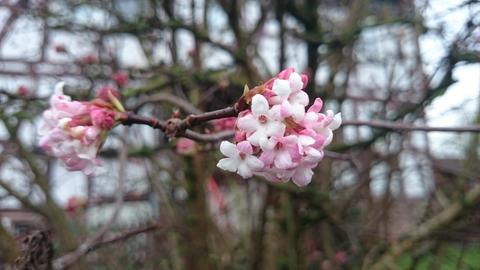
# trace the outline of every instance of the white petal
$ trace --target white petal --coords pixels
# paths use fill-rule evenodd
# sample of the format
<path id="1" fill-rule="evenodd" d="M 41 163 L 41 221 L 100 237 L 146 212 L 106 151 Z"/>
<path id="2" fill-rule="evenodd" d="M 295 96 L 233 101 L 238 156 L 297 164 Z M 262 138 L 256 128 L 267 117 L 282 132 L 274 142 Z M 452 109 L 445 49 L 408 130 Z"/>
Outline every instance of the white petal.
<path id="1" fill-rule="evenodd" d="M 262 115 L 267 114 L 267 113 L 269 109 L 269 105 L 267 100 L 263 95 L 257 94 L 253 97 L 251 106 L 252 114 L 257 117 Z"/>
<path id="2" fill-rule="evenodd" d="M 236 172 L 237 168 L 239 164 L 238 160 L 231 158 L 224 158 L 218 161 L 220 162 L 217 163 L 217 167 L 224 170 L 232 172 Z"/>
<path id="3" fill-rule="evenodd" d="M 323 152 L 318 151 L 318 150 L 311 147 L 310 147 L 305 151 L 307 156 L 305 159 L 306 162 L 316 163 L 320 161 L 323 157 Z"/>
<path id="4" fill-rule="evenodd" d="M 91 159 L 95 158 L 97 153 L 97 148 L 93 145 L 89 146 L 85 146 L 81 145 L 83 146 L 79 149 L 78 150 L 78 157 L 84 159 Z"/>
<path id="5" fill-rule="evenodd" d="M 283 107 L 279 104 L 272 106 L 268 113 L 268 117 L 272 120 L 283 120 L 283 118 L 281 116 L 281 107 Z"/>
<path id="6" fill-rule="evenodd" d="M 264 166 L 263 162 L 256 157 L 254 156 L 249 156 L 245 158 L 245 161 L 250 168 L 254 171 L 259 171 Z"/>
<path id="7" fill-rule="evenodd" d="M 55 95 L 63 95 L 63 89 L 65 84 L 66 83 L 62 81 L 60 82 L 59 82 L 55 85 L 54 92 Z"/>
<path id="8" fill-rule="evenodd" d="M 264 151 L 269 151 L 273 149 L 275 147 L 276 143 L 273 139 L 262 138 L 259 142 L 259 144 L 260 148 Z"/>
<path id="9" fill-rule="evenodd" d="M 67 118 L 61 118 L 58 122 L 57 127 L 62 128 L 60 129 L 65 129 L 70 121 L 73 119 L 69 118 L 65 117 Z"/>
<path id="10" fill-rule="evenodd" d="M 298 140 L 298 137 L 299 136 L 291 134 L 293 135 L 289 135 L 282 138 L 281 139 L 280 141 L 287 145 L 291 145 L 290 146 L 297 144 Z"/>
<path id="11" fill-rule="evenodd" d="M 270 121 L 267 125 L 266 135 L 269 136 L 281 137 L 284 135 L 286 127 L 282 122 L 276 121 Z"/>
<path id="12" fill-rule="evenodd" d="M 276 79 L 273 84 L 272 89 L 276 94 L 284 98 L 288 98 L 291 92 L 290 86 L 290 82 L 288 80 Z"/>
<path id="13" fill-rule="evenodd" d="M 95 171 L 96 165 L 90 162 L 88 163 L 87 163 L 85 167 L 82 170 L 83 173 L 88 176 L 92 175 Z"/>
<path id="14" fill-rule="evenodd" d="M 295 93 L 290 96 L 289 101 L 293 104 L 298 104 L 303 106 L 304 107 L 308 105 L 309 101 L 309 97 L 307 93 L 303 91 L 300 91 Z"/>
<path id="15" fill-rule="evenodd" d="M 259 125 L 258 120 L 251 114 L 249 114 L 239 118 L 237 122 L 237 125 L 239 129 L 244 131 L 249 132 L 255 131 L 258 127 Z"/>
<path id="16" fill-rule="evenodd" d="M 302 89 L 303 88 L 303 84 L 301 76 L 298 73 L 294 72 L 290 74 L 289 78 L 289 82 L 292 89 L 292 91 L 298 91 Z"/>
<path id="17" fill-rule="evenodd" d="M 312 137 L 305 135 L 300 135 L 299 137 L 298 135 L 298 140 L 300 144 L 306 146 L 311 145 L 315 143 L 315 139 L 312 138 Z"/>
<path id="18" fill-rule="evenodd" d="M 291 110 L 292 114 L 295 121 L 299 122 L 303 121 L 305 114 L 305 107 L 301 105 L 297 104 L 293 106 L 292 105 Z"/>
<path id="19" fill-rule="evenodd" d="M 255 146 L 259 146 L 259 144 L 262 139 L 266 139 L 267 137 L 266 133 L 264 128 L 260 128 L 247 138 L 247 139 L 251 144 Z"/>
<path id="20" fill-rule="evenodd" d="M 85 127 L 83 126 L 78 126 L 70 128 L 70 133 L 73 137 L 77 137 L 77 138 L 83 135 L 85 131 Z"/>
<path id="21" fill-rule="evenodd" d="M 42 116 L 43 120 L 49 123 L 51 123 L 55 121 L 55 116 L 52 110 L 50 109 L 46 110 L 42 113 Z"/>
<path id="22" fill-rule="evenodd" d="M 313 174 L 313 173 L 312 169 L 300 167 L 295 172 L 292 178 L 293 182 L 298 186 L 302 187 L 308 185 L 311 181 Z"/>
<path id="23" fill-rule="evenodd" d="M 101 132 L 99 128 L 94 126 L 90 126 L 92 127 L 88 127 L 85 133 L 85 139 L 88 141 L 93 141 L 97 139 L 97 137 L 100 133 Z"/>
<path id="24" fill-rule="evenodd" d="M 339 128 L 342 122 L 341 113 L 337 113 L 333 118 L 333 120 L 331 124 L 330 123 L 329 127 L 331 130 L 335 130 Z"/>
<path id="25" fill-rule="evenodd" d="M 309 122 L 310 123 L 316 122 L 318 119 L 318 114 L 314 112 L 307 112 L 305 115 L 305 121 Z"/>
<path id="26" fill-rule="evenodd" d="M 244 178 L 249 178 L 253 176 L 253 173 L 249 166 L 248 166 L 246 162 L 242 162 L 238 167 L 238 174 Z"/>
<path id="27" fill-rule="evenodd" d="M 327 128 L 321 128 L 316 130 L 318 134 L 324 136 L 325 140 L 323 145 L 326 146 L 330 144 L 333 138 L 333 133 L 331 129 Z"/>
<path id="28" fill-rule="evenodd" d="M 232 143 L 227 141 L 222 141 L 220 146 L 220 150 L 222 154 L 228 157 L 234 157 L 238 156 L 238 152 L 236 148 L 235 144 Z"/>
<path id="29" fill-rule="evenodd" d="M 291 167 L 293 165 L 291 157 L 288 151 L 278 151 L 274 162 L 275 167 L 279 168 L 280 169 L 287 169 Z"/>
<path id="30" fill-rule="evenodd" d="M 274 174 L 270 172 L 261 172 L 263 173 L 258 173 L 258 175 L 262 176 L 268 180 L 269 181 L 275 183 L 280 183 L 284 182 L 280 179 Z"/>
<path id="31" fill-rule="evenodd" d="M 281 169 L 283 170 L 277 170 L 276 175 L 276 177 L 280 179 L 283 182 L 288 182 L 292 176 L 293 176 L 294 172 L 293 170 L 285 170 Z"/>

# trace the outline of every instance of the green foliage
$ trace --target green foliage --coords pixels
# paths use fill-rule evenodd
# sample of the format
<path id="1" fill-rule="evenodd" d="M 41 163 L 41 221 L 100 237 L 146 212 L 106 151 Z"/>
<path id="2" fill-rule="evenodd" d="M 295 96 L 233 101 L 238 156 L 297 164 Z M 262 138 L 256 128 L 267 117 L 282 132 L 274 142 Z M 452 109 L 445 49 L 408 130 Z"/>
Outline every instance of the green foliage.
<path id="1" fill-rule="evenodd" d="M 411 254 L 406 254 L 398 258 L 396 263 L 400 270 L 428 270 L 432 269 L 447 270 L 473 270 L 480 269 L 480 246 L 477 245 L 463 246 L 456 244 L 447 244 L 442 246 L 436 251 L 428 253 L 416 258 Z"/>

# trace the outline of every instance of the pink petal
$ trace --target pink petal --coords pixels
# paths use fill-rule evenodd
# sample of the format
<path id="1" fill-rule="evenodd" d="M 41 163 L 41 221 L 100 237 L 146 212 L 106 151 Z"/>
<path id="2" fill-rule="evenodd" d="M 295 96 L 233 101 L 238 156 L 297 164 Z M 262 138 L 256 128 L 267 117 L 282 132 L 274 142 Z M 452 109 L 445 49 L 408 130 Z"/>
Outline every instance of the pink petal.
<path id="1" fill-rule="evenodd" d="M 293 109 L 291 104 L 286 100 L 284 101 L 283 101 L 280 107 L 280 119 L 283 119 L 292 115 L 293 113 Z"/>
<path id="2" fill-rule="evenodd" d="M 273 162 L 275 157 L 274 152 L 270 151 L 264 151 L 260 156 L 260 160 L 263 162 L 264 166 L 270 166 Z"/>
<path id="3" fill-rule="evenodd" d="M 280 72 L 279 73 L 277 76 L 279 79 L 287 80 L 290 76 L 295 70 L 293 67 L 290 67 L 285 69 Z"/>
<path id="4" fill-rule="evenodd" d="M 302 157 L 299 146 L 296 144 L 292 146 L 290 146 L 287 148 L 287 152 L 288 150 L 290 157 L 291 155 L 292 162 L 297 162 L 301 161 Z"/>
<path id="5" fill-rule="evenodd" d="M 115 112 L 105 109 L 94 109 L 90 111 L 90 116 L 92 120 L 93 125 L 104 130 L 109 130 L 114 126 L 116 121 L 115 118 Z"/>
<path id="6" fill-rule="evenodd" d="M 316 98 L 314 102 L 310 108 L 309 108 L 307 112 L 316 112 L 319 113 L 323 106 L 323 102 L 320 98 Z"/>
<path id="7" fill-rule="evenodd" d="M 238 151 L 244 153 L 248 155 L 251 155 L 253 153 L 253 149 L 251 144 L 247 141 L 243 141 L 239 143 L 238 143 L 236 147 Z"/>
<path id="8" fill-rule="evenodd" d="M 328 127 L 333 121 L 334 115 L 332 110 L 327 110 L 325 117 L 323 120 L 323 127 Z"/>
<path id="9" fill-rule="evenodd" d="M 309 80 L 308 78 L 308 75 L 304 74 L 301 74 L 301 77 L 303 84 L 304 89 L 307 85 Z"/>
<path id="10" fill-rule="evenodd" d="M 324 135 L 320 134 L 317 134 L 314 136 L 315 142 L 311 147 L 313 147 L 317 149 L 319 149 L 321 147 L 325 144 L 325 139 Z"/>
<path id="11" fill-rule="evenodd" d="M 238 142 L 236 143 L 246 140 L 246 132 L 244 131 L 237 130 L 235 133 L 235 142 Z"/>

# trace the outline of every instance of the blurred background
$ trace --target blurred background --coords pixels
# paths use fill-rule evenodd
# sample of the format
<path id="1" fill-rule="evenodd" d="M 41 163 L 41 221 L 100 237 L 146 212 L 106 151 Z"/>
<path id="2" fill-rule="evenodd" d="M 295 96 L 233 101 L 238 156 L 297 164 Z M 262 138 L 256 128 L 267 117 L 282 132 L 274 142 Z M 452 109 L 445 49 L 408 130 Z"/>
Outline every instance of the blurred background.
<path id="1" fill-rule="evenodd" d="M 54 269 L 248 269 L 480 269 L 480 171 L 479 167 L 480 77 L 480 1 L 296 0 L 263 1 L 241 0 L 133 0 L 93 1 L 1 0 L 0 8 L 0 269 L 12 269 L 15 260 L 31 262 L 25 255 L 31 247 L 39 260 L 53 261 Z M 309 187 L 299 188 L 292 184 L 272 184 L 261 178 L 245 180 L 233 174 L 218 170 L 215 165 L 219 158 L 218 143 L 197 143 L 169 139 L 161 132 L 143 126 L 115 127 L 100 153 L 102 164 L 93 177 L 65 170 L 57 160 L 46 156 L 38 146 L 37 130 L 41 114 L 48 106 L 48 99 L 58 81 L 66 81 L 66 93 L 77 99 L 88 100 L 103 86 L 117 87 L 122 93 L 125 106 L 146 116 L 168 119 L 176 110 L 180 115 L 222 108 L 232 104 L 242 95 L 244 85 L 259 85 L 288 66 L 311 76 L 307 91 L 311 100 L 321 96 L 327 109 L 341 111 L 345 124 L 338 130 Z M 203 132 L 232 128 L 209 123 L 198 128 Z M 46 238 L 34 233 L 39 230 L 47 232 Z"/>

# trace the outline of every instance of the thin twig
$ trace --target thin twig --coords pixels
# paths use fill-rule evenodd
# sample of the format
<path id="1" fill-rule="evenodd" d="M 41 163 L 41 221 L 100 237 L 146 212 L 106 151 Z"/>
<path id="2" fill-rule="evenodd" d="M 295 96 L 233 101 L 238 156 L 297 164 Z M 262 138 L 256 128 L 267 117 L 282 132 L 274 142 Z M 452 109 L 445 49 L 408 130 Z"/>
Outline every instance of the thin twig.
<path id="1" fill-rule="evenodd" d="M 467 126 L 449 127 L 442 127 L 436 126 L 438 127 L 428 126 L 418 126 L 409 124 L 392 122 L 377 120 L 364 121 L 360 120 L 347 120 L 342 122 L 342 126 L 368 126 L 374 128 L 396 131 L 414 131 L 437 132 L 480 132 L 480 126 L 476 125 Z"/>
<path id="2" fill-rule="evenodd" d="M 137 111 L 142 107 L 147 104 L 153 103 L 157 103 L 166 102 L 178 107 L 180 109 L 187 113 L 192 114 L 200 114 L 203 112 L 202 111 L 186 100 L 173 95 L 168 93 L 161 93 L 146 97 L 140 99 L 136 106 L 134 107 L 133 111 Z"/>
<path id="3" fill-rule="evenodd" d="M 144 227 L 133 229 L 129 231 L 121 233 L 108 239 L 94 243 L 87 251 L 87 253 L 94 251 L 104 246 L 126 240 L 129 238 L 140 234 L 149 232 L 161 228 L 160 224 L 154 223 L 156 224 L 151 224 Z"/>
<path id="4" fill-rule="evenodd" d="M 134 236 L 144 233 L 150 232 L 156 230 L 160 228 L 165 228 L 168 226 L 163 226 L 157 223 L 152 223 L 154 224 L 149 224 L 145 226 L 120 233 L 110 238 L 104 240 L 98 239 L 94 242 L 83 252 L 82 256 L 94 251 L 105 246 L 126 240 Z M 53 264 L 55 269 L 65 269 L 58 267 L 63 264 L 65 259 L 70 256 L 76 252 L 72 252 L 62 256 L 54 260 Z"/>
<path id="5" fill-rule="evenodd" d="M 198 141 L 207 142 L 217 142 L 219 141 L 228 139 L 233 137 L 234 135 L 234 131 L 230 131 L 230 130 L 213 133 L 205 134 L 200 133 L 190 130 L 186 130 L 183 136 L 183 137 Z"/>
<path id="6" fill-rule="evenodd" d="M 77 261 L 83 256 L 89 252 L 96 243 L 100 242 L 116 220 L 121 209 L 123 204 L 123 195 L 125 175 L 125 169 L 127 161 L 128 155 L 128 145 L 126 141 L 127 135 L 127 130 L 125 130 L 123 136 L 123 145 L 121 150 L 119 154 L 120 158 L 119 165 L 118 187 L 116 192 L 117 196 L 116 201 L 114 207 L 114 212 L 110 217 L 94 235 L 90 237 L 83 243 L 78 247 L 78 249 L 59 258 L 55 260 L 53 265 L 54 269 L 58 270 L 65 269 L 72 265 Z"/>
<path id="7" fill-rule="evenodd" d="M 448 226 L 462 215 L 465 211 L 467 209 L 477 204 L 480 200 L 480 185 L 476 185 L 459 201 L 453 203 L 438 214 L 421 224 L 417 226 L 414 230 L 410 231 L 403 237 L 401 242 L 393 246 L 374 264 L 364 269 L 385 269 L 384 266 L 392 262 L 397 257 L 414 247 L 417 242 L 427 238 L 438 231 L 438 230 Z"/>
<path id="8" fill-rule="evenodd" d="M 236 106 L 228 107 L 223 109 L 197 114 L 192 114 L 183 119 L 176 118 L 172 118 L 166 121 L 167 122 L 151 117 L 144 117 L 128 111 L 125 118 L 121 120 L 123 125 L 141 124 L 150 126 L 155 129 L 159 129 L 166 133 L 170 137 L 185 137 L 200 141 L 206 141 L 211 142 L 216 141 L 233 136 L 233 132 L 223 132 L 207 134 L 202 134 L 189 129 L 189 128 L 202 123 L 205 123 L 211 120 L 235 116 L 240 112 L 240 110 L 236 104 Z"/>

